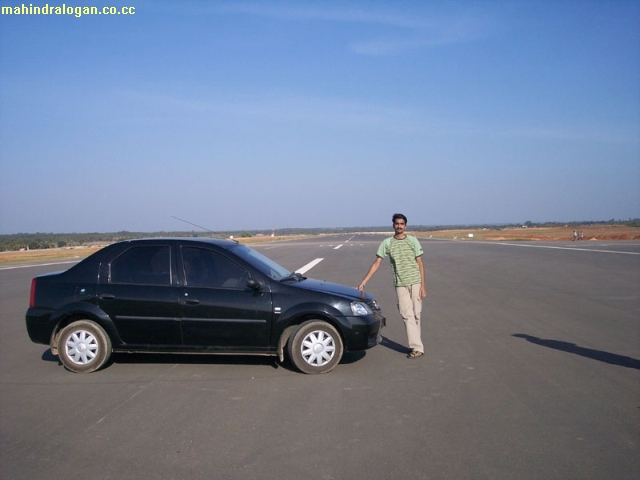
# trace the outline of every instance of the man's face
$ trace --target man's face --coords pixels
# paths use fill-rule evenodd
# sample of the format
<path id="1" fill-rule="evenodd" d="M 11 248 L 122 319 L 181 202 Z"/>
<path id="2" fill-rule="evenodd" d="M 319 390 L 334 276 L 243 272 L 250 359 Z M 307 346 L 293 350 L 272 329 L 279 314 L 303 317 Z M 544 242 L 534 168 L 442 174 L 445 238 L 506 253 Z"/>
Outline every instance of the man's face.
<path id="1" fill-rule="evenodd" d="M 406 226 L 405 221 L 402 219 L 396 219 L 393 224 L 395 232 L 396 235 L 400 235 L 404 233 Z"/>

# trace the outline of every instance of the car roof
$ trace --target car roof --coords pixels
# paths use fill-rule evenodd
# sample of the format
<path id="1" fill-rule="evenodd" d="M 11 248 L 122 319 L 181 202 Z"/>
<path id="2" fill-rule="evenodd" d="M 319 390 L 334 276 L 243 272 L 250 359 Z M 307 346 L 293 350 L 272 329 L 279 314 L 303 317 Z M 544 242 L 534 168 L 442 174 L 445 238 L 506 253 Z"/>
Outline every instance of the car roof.
<path id="1" fill-rule="evenodd" d="M 175 243 L 181 243 L 204 244 L 212 245 L 224 248 L 228 248 L 239 244 L 239 242 L 233 240 L 205 237 L 151 237 L 147 238 L 141 238 L 125 240 L 116 243 L 164 243 L 168 242 Z"/>

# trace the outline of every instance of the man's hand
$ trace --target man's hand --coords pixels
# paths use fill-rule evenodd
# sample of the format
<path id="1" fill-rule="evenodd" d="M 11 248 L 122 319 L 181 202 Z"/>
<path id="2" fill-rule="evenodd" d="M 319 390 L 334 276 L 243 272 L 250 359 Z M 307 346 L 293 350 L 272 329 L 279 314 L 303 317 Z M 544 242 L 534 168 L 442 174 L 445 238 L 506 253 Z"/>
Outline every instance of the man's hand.
<path id="1" fill-rule="evenodd" d="M 364 278 L 361 282 L 359 286 L 355 288 L 363 292 L 364 292 L 364 289 L 365 285 L 371 278 L 376 272 L 379 268 L 381 263 L 382 263 L 382 258 L 380 257 L 376 257 L 376 259 L 372 264 Z"/>
<path id="2" fill-rule="evenodd" d="M 423 283 L 422 285 L 421 283 L 420 291 L 419 296 L 420 294 L 420 299 L 423 300 L 427 295 L 426 288 Z"/>

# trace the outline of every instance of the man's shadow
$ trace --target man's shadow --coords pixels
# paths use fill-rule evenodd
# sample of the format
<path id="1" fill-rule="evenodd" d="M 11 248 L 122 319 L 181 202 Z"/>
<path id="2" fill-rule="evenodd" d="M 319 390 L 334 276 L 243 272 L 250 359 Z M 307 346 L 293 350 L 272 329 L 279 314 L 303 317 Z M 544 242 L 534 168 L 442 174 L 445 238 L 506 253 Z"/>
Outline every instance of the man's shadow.
<path id="1" fill-rule="evenodd" d="M 514 334 L 513 337 L 523 338 L 532 343 L 557 350 L 563 351 L 606 363 L 623 367 L 636 369 L 640 370 L 640 360 L 630 357 L 578 346 L 575 344 L 556 340 L 542 339 L 526 334 Z"/>
<path id="2" fill-rule="evenodd" d="M 382 339 L 379 345 L 390 349 L 400 353 L 407 354 L 412 350 L 405 346 L 393 341 L 386 337 L 382 336 Z"/>

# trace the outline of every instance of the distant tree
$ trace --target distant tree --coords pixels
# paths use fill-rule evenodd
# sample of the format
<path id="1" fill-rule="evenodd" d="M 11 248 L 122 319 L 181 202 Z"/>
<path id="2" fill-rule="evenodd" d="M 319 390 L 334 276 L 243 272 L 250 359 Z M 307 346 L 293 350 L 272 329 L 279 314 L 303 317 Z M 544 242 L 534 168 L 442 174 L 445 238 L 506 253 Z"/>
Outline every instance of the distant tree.
<path id="1" fill-rule="evenodd" d="M 533 222 L 529 221 L 526 221 L 524 224 L 525 227 L 531 227 L 533 226 Z"/>

